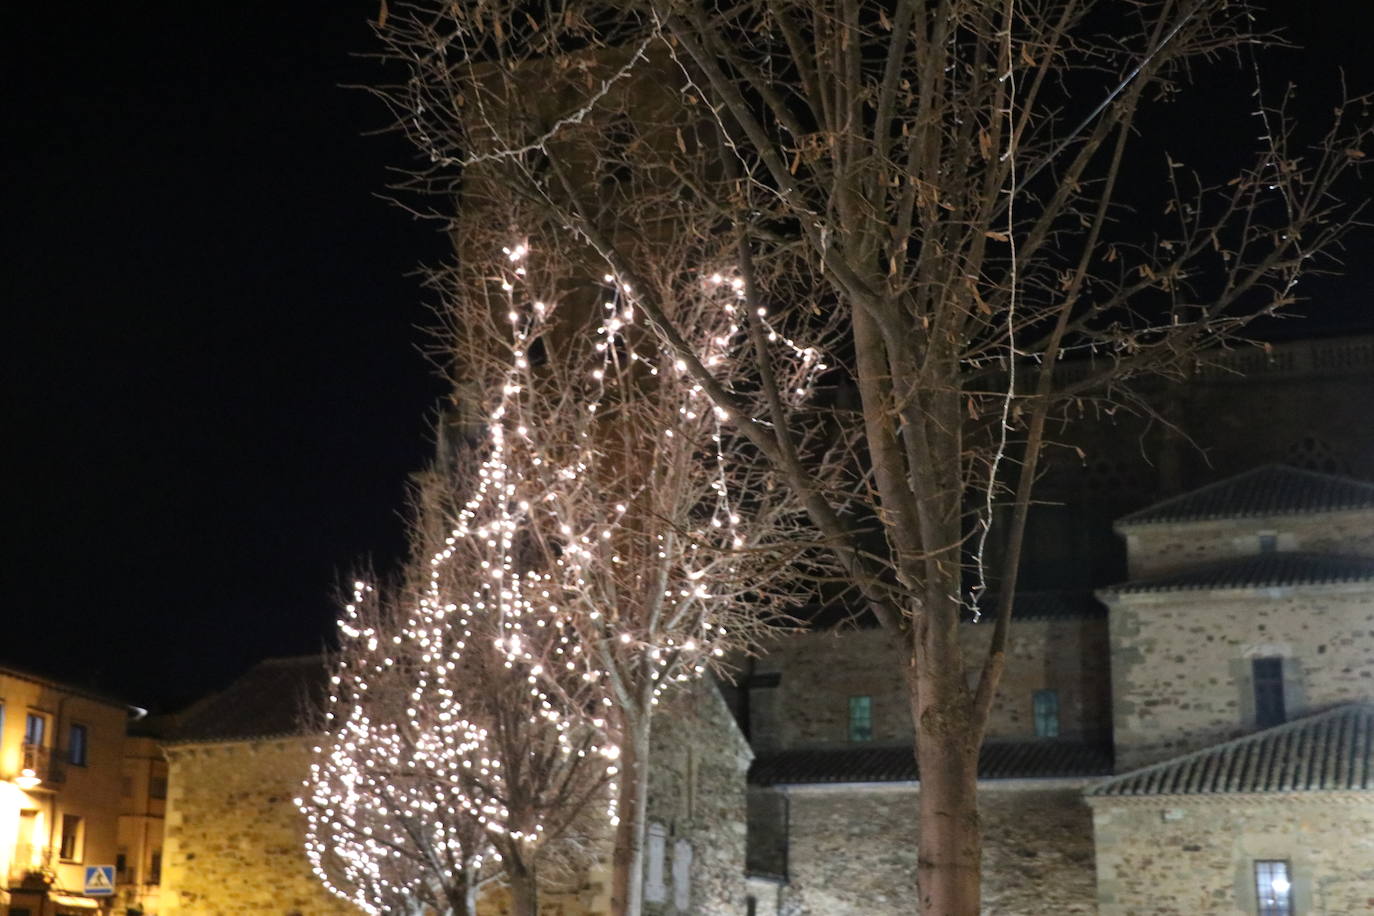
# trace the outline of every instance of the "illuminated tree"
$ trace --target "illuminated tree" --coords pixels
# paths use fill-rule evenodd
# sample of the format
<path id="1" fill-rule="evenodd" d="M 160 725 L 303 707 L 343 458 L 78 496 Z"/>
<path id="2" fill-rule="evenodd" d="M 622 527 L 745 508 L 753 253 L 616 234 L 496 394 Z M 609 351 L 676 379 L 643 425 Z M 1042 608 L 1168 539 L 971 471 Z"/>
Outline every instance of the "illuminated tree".
<path id="1" fill-rule="evenodd" d="M 586 282 L 560 272 L 570 264 L 557 233 L 505 244 L 496 263 L 477 257 L 479 233 L 469 233 L 463 262 L 433 276 L 444 295 L 457 387 L 481 404 L 486 451 L 476 491 L 449 537 L 456 546 L 476 539 L 503 557 L 490 571 L 504 584 L 497 595 L 508 657 L 560 699 L 559 710 L 589 709 L 588 702 L 567 695 L 567 684 L 595 683 L 603 693 L 589 724 L 613 737 L 622 775 L 614 811 L 614 898 L 618 912 L 637 913 L 641 904 L 651 732 L 656 708 L 666 691 L 701 677 L 730 651 L 749 648 L 776 619 L 780 607 L 800 598 L 792 565 L 809 547 L 801 508 L 767 465 L 750 458 L 753 448 L 729 434 L 683 363 L 667 352 L 640 325 L 626 292 L 603 276 L 590 300 Z M 721 368 L 737 360 L 742 341 L 742 282 L 723 273 L 693 274 L 677 269 L 678 287 L 664 292 L 678 321 L 699 342 L 702 357 Z M 803 393 L 825 364 L 805 356 L 792 388 Z M 521 573 L 523 557 L 541 558 Z"/>
<path id="2" fill-rule="evenodd" d="M 407 708 L 415 677 L 385 634 L 395 630 L 395 608 L 384 608 L 374 587 L 359 581 L 339 623 L 340 644 L 332 675 L 322 743 L 316 748 L 304 797 L 296 800 L 307 819 L 306 852 L 314 870 L 327 889 L 371 914 L 406 913 L 474 914 L 479 886 L 495 877 L 492 836 L 458 797 L 446 775 L 438 775 L 416 759 L 427 739 L 414 727 Z"/>
<path id="3" fill-rule="evenodd" d="M 1336 107 L 1335 127 L 1302 149 L 1294 141 L 1288 99 L 1238 98 L 1254 112 L 1256 151 L 1215 146 L 1197 174 L 1166 156 L 1149 135 L 1193 77 L 1227 59 L 1250 63 L 1257 36 L 1247 4 L 1223 0 L 884 0 L 633 0 L 611 3 L 509 1 L 408 7 L 378 29 L 408 79 L 381 91 L 424 156 L 406 187 L 461 198 L 460 226 L 506 226 L 505 213 L 488 205 L 516 199 L 530 205 L 519 231 L 569 237 L 559 254 L 588 276 L 611 275 L 622 300 L 643 318 L 737 435 L 764 461 L 800 502 L 852 588 L 903 651 L 921 780 L 918 876 L 926 912 L 976 914 L 982 849 L 976 795 L 976 759 L 1000 676 L 1027 514 L 1050 426 L 1067 406 L 1089 397 L 1147 410 L 1137 388 L 1145 378 L 1183 378 L 1256 318 L 1291 304 L 1297 279 L 1332 252 L 1352 223 L 1337 197 L 1368 136 L 1366 100 Z M 741 280 L 748 347 L 723 366 L 675 310 L 684 283 L 714 269 Z M 820 352 L 853 397 L 826 406 L 789 388 L 803 354 Z M 956 636 L 961 618 L 984 613 L 995 619 L 988 654 L 966 659 Z M 829 433 L 857 447 L 822 450 L 808 444 Z"/>
<path id="4" fill-rule="evenodd" d="M 555 626 L 532 627 L 518 650 L 532 670 L 512 664 L 507 612 L 540 612 L 520 598 L 521 589 L 544 582 L 536 556 L 517 557 L 500 533 L 508 530 L 506 517 L 480 520 L 451 506 L 450 497 L 472 487 L 462 482 L 477 468 L 474 462 L 442 460 L 419 476 L 415 555 L 407 584 L 385 599 L 368 583 L 359 581 L 339 623 L 340 644 L 333 668 L 325 744 L 318 748 L 303 806 L 309 822 L 307 853 L 327 888 L 370 912 L 424 911 L 473 914 L 480 887 L 500 876 L 509 889 L 515 915 L 537 914 L 540 882 L 580 874 L 593 860 L 604 831 L 606 790 L 616 774 L 615 748 L 602 746 L 600 731 L 581 715 L 583 709 L 599 705 L 600 685 L 578 671 L 563 679 L 536 676 L 539 660 L 550 666 L 570 643 Z M 479 536 L 444 535 L 454 524 L 476 526 Z M 575 704 L 568 716 L 561 703 Z M 556 696 L 543 685 L 558 685 Z"/>

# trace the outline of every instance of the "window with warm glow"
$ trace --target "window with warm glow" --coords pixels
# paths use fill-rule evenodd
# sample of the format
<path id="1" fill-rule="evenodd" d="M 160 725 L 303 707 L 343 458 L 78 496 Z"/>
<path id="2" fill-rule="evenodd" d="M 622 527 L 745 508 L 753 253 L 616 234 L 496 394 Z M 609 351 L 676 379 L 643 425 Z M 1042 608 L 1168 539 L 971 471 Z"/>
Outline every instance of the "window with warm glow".
<path id="1" fill-rule="evenodd" d="M 1255 884 L 1256 888 L 1257 916 L 1289 916 L 1293 915 L 1292 898 L 1292 887 L 1289 869 L 1289 863 L 1285 860 L 1260 860 L 1255 862 Z"/>
<path id="2" fill-rule="evenodd" d="M 59 851 L 61 860 L 75 862 L 81 860 L 81 817 L 74 815 L 63 815 L 62 820 L 61 837 Z"/>

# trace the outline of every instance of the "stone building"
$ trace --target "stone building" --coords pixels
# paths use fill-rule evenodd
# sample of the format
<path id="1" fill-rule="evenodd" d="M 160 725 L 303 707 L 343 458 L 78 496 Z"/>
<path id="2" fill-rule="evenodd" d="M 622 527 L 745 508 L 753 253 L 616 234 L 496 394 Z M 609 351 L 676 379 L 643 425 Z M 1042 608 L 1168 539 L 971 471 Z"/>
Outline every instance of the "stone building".
<path id="1" fill-rule="evenodd" d="M 1098 592 L 1110 609 L 1113 717 L 1118 776 L 1090 790 L 1097 846 L 1098 897 L 1100 913 L 1357 913 L 1374 909 L 1374 730 L 1370 702 L 1374 700 L 1374 484 L 1281 466 L 1265 466 L 1177 497 L 1122 519 L 1116 527 L 1127 539 L 1131 580 Z"/>
<path id="2" fill-rule="evenodd" d="M 191 708 L 165 750 L 169 764 L 166 841 L 159 916 L 203 916 L 247 912 L 305 916 L 344 916 L 358 911 L 324 890 L 312 872 L 303 852 L 303 821 L 292 800 L 301 793 L 315 736 L 301 732 L 302 713 L 319 699 L 326 679 L 322 660 L 314 656 L 263 661 L 226 689 Z M 654 744 L 646 864 L 646 913 L 650 916 L 743 912 L 745 893 L 745 775 L 753 755 L 717 689 L 707 683 L 665 702 Z M 572 887 L 549 888 L 540 910 L 553 916 L 576 916 L 609 912 L 609 870 L 602 865 Z M 483 916 L 496 916 L 505 911 L 504 895 L 498 886 L 481 899 Z"/>
<path id="3" fill-rule="evenodd" d="M 916 897 L 915 868 L 919 782 L 912 749 L 909 704 L 899 673 L 903 662 L 884 631 L 875 628 L 804 633 L 786 638 L 754 663 L 735 700 L 758 755 L 750 772 L 750 872 L 754 914 L 910 914 Z M 1050 594 L 1023 595 L 1015 604 L 1005 675 L 979 763 L 985 843 L 984 895 L 987 912 L 1001 914 L 1094 913 L 1095 901 L 1091 813 L 1081 796 L 1086 787 L 1111 772 L 1108 637 L 1105 613 L 1096 602 Z M 962 637 L 969 654 L 985 649 L 991 627 L 967 622 Z"/>
<path id="4" fill-rule="evenodd" d="M 1099 603 L 1042 593 L 1016 601 L 1005 676 L 979 763 L 985 843 L 984 901 L 989 914 L 1346 914 L 1374 910 L 1374 484 L 1320 472 L 1269 464 L 1130 513 L 1115 526 L 1127 543 L 1127 580 L 1098 591 Z M 880 629 L 791 635 L 749 667 L 735 701 L 759 755 L 750 773 L 750 862 L 754 912 L 825 915 L 909 913 L 914 899 L 919 780 L 910 743 L 910 724 L 897 653 Z M 971 658 L 985 645 L 987 626 L 967 622 L 963 642 Z"/>

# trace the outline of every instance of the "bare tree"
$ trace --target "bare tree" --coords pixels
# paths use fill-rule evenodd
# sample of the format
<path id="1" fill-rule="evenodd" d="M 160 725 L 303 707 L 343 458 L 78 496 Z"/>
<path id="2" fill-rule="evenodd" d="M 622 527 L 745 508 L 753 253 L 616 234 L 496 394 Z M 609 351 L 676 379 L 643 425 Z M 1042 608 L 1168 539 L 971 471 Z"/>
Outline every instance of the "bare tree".
<path id="1" fill-rule="evenodd" d="M 413 762 L 419 739 L 409 726 L 408 701 L 413 688 L 409 671 L 397 665 L 384 634 L 393 628 L 394 614 L 385 611 L 374 588 L 359 580 L 340 620 L 341 644 L 333 669 L 329 699 L 322 730 L 326 736 L 315 750 L 305 793 L 297 802 L 307 820 L 306 853 L 317 876 L 328 890 L 371 914 L 404 913 L 419 916 L 428 910 L 451 916 L 473 916 L 480 887 L 497 875 L 491 834 L 465 807 L 455 805 L 446 779 L 435 779 Z"/>
<path id="2" fill-rule="evenodd" d="M 615 811 L 613 898 L 617 912 L 640 913 L 651 737 L 655 710 L 667 690 L 698 679 L 731 651 L 748 648 L 797 594 L 791 564 L 807 552 L 809 531 L 792 492 L 748 444 L 731 435 L 685 367 L 641 327 L 627 292 L 608 279 L 566 273 L 571 262 L 556 233 L 509 238 L 493 262 L 481 253 L 500 242 L 499 233 L 465 233 L 464 260 L 431 277 L 442 290 L 458 390 L 481 403 L 481 428 L 488 444 L 477 490 L 451 537 L 488 543 L 501 555 L 503 642 L 511 660 L 561 697 L 559 709 L 588 709 L 588 703 L 566 695 L 570 672 L 605 691 L 589 722 L 613 736 L 621 772 Z M 721 368 L 737 357 L 743 307 L 740 286 L 722 275 L 689 275 L 681 262 L 664 274 L 680 280 L 658 296 L 708 361 Z M 554 658 L 534 651 L 551 627 L 561 633 Z M 803 368 L 793 383 L 803 387 L 816 370 Z M 542 558 L 518 577 L 522 556 Z M 521 209 L 513 204 L 502 211 L 513 218 Z M 677 256 L 694 259 L 701 248 Z"/>
<path id="3" fill-rule="evenodd" d="M 600 685 L 575 673 L 541 679 L 510 662 L 508 613 L 520 589 L 492 573 L 508 571 L 527 586 L 540 581 L 537 556 L 520 555 L 529 568 L 507 569 L 513 554 L 489 539 L 448 535 L 451 525 L 477 521 L 451 501 L 472 487 L 466 481 L 478 467 L 463 445 L 417 478 L 416 561 L 407 572 L 407 582 L 388 598 L 361 580 L 339 623 L 340 647 L 334 662 L 326 742 L 318 749 L 309 780 L 307 853 L 329 889 L 372 912 L 425 911 L 473 914 L 481 886 L 504 877 L 516 916 L 537 914 L 540 886 L 580 877 L 604 843 L 604 820 L 597 814 L 616 769 L 598 731 L 580 715 L 600 697 Z M 521 647 L 521 658 L 542 660 L 550 668 L 569 643 L 553 621 L 531 628 Z"/>
<path id="4" fill-rule="evenodd" d="M 981 846 L 976 793 L 976 760 L 1000 674 L 1027 515 L 1049 425 L 1064 405 L 1087 395 L 1140 404 L 1132 386 L 1147 377 L 1182 377 L 1254 319 L 1291 305 L 1298 276 L 1327 262 L 1354 218 L 1337 196 L 1370 133 L 1366 99 L 1338 105 L 1331 130 L 1298 149 L 1286 98 L 1252 104 L 1259 142 L 1252 155 L 1219 154 L 1198 173 L 1167 157 L 1147 131 L 1194 77 L 1228 59 L 1248 68 L 1258 43 L 1248 5 L 1227 0 L 1145 0 L 1127 5 L 1091 0 L 773 0 L 631 0 L 617 4 L 494 2 L 408 6 L 379 29 L 391 55 L 408 65 L 406 82 L 380 90 L 426 159 L 404 186 L 461 198 L 460 228 L 493 220 L 492 202 L 526 201 L 524 232 L 566 237 L 558 252 L 585 274 L 607 273 L 623 302 L 647 318 L 665 349 L 739 437 L 801 503 L 861 603 L 903 648 L 921 782 L 917 870 L 925 913 L 978 912 Z M 713 269 L 740 283 L 744 344 L 723 364 L 677 311 L 674 290 Z M 986 612 L 996 620 L 986 656 L 965 659 L 956 636 L 961 617 Z M 792 383 L 809 360 L 825 360 L 821 378 L 853 389 L 853 406 Z M 989 537 L 1003 544 L 999 569 L 985 569 Z M 1001 597 L 988 609 L 980 604 L 991 581 Z M 1081 357 L 1079 373 L 1058 371 L 1066 358 Z M 826 435 L 855 448 L 816 448 Z"/>

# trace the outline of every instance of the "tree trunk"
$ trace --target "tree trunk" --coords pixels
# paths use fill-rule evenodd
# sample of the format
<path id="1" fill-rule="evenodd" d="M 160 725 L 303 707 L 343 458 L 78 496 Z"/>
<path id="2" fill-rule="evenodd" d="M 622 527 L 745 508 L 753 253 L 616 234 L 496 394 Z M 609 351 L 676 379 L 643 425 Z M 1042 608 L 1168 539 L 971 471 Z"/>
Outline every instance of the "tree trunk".
<path id="1" fill-rule="evenodd" d="M 981 834 L 977 794 L 977 763 L 981 729 L 973 722 L 972 705 L 966 687 L 945 676 L 939 679 L 917 675 L 912 701 L 916 732 L 916 755 L 919 772 L 919 821 L 918 860 L 919 910 L 923 916 L 977 916 L 980 912 Z"/>
<path id="2" fill-rule="evenodd" d="M 462 878 L 456 880 L 445 888 L 449 913 L 453 916 L 476 916 L 476 904 L 477 894 L 475 870 L 465 868 Z"/>
<path id="3" fill-rule="evenodd" d="M 506 873 L 510 888 L 512 909 L 511 916 L 538 916 L 538 890 L 536 876 L 534 869 L 519 863 L 507 861 Z"/>
<path id="4" fill-rule="evenodd" d="M 649 746 L 651 717 L 645 714 L 641 724 L 631 729 L 621 755 L 622 770 L 624 777 L 617 807 L 619 822 L 616 830 L 613 869 L 612 916 L 641 916 L 643 904 L 644 864 L 644 848 L 647 825 L 647 809 L 650 754 Z"/>

